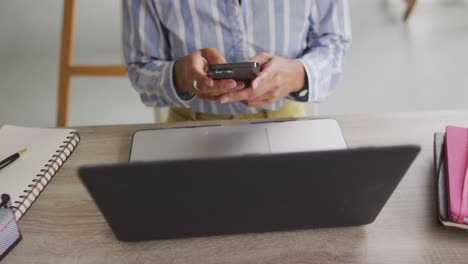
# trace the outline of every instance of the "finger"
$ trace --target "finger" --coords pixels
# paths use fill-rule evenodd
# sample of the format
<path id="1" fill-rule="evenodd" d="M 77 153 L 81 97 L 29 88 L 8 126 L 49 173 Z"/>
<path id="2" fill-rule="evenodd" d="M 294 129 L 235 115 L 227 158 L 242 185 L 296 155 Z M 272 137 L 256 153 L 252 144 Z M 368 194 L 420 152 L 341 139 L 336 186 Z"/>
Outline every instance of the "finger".
<path id="1" fill-rule="evenodd" d="M 265 82 L 270 79 L 273 72 L 273 63 L 270 61 L 264 65 L 264 67 L 258 76 L 252 81 L 251 86 L 254 90 L 257 90 L 262 87 L 260 86 L 264 86 L 266 85 L 261 83 Z M 261 94 L 263 93 L 258 93 Z"/>
<path id="2" fill-rule="evenodd" d="M 212 89 L 214 81 L 210 78 L 206 76 L 199 75 L 195 77 L 194 76 L 194 80 L 192 84 L 193 85 L 192 90 L 192 92 L 198 94 L 202 94 L 207 93 Z"/>
<path id="3" fill-rule="evenodd" d="M 203 58 L 200 51 L 197 51 L 191 54 L 191 64 L 190 73 L 192 81 L 197 81 L 197 86 L 200 91 L 200 87 L 212 87 L 214 83 L 214 80 L 213 80 L 209 77 L 207 75 L 204 71 L 205 66 L 207 63 L 206 59 Z"/>
<path id="4" fill-rule="evenodd" d="M 250 87 L 251 88 L 246 88 L 238 91 L 232 92 L 222 95 L 220 101 L 222 104 L 230 102 L 245 100 L 251 99 L 255 94 L 255 91 Z"/>
<path id="5" fill-rule="evenodd" d="M 200 50 L 202 57 L 206 59 L 208 62 L 208 64 L 222 64 L 226 63 L 226 61 L 222 55 L 214 48 L 206 48 Z"/>
<path id="6" fill-rule="evenodd" d="M 249 107 L 257 107 L 274 104 L 275 102 L 281 98 L 282 97 L 275 97 L 275 93 L 273 92 L 269 92 L 265 94 L 256 98 L 250 99 L 251 100 L 246 100 L 242 102 L 243 104 Z"/>
<path id="7" fill-rule="evenodd" d="M 214 84 L 214 80 L 209 77 L 202 71 L 198 68 L 196 67 L 192 67 L 192 80 L 197 82 L 193 82 L 193 85 L 196 85 L 196 89 L 192 87 L 195 93 L 203 93 L 208 91 L 212 88 Z M 199 91 L 197 91 L 198 88 Z"/>
<path id="8" fill-rule="evenodd" d="M 237 91 L 245 88 L 245 84 L 242 82 L 237 82 L 237 85 L 233 88 L 228 89 L 212 90 L 209 92 L 205 93 L 205 95 L 215 96 L 219 96 L 231 92 Z"/>
<path id="9" fill-rule="evenodd" d="M 222 80 L 216 80 L 214 81 L 213 90 L 226 90 L 233 89 L 237 86 L 237 82 L 235 80 L 231 79 L 226 79 Z"/>
<path id="10" fill-rule="evenodd" d="M 246 106 L 251 107 L 256 107 L 274 104 L 274 103 L 283 98 L 287 95 L 287 91 L 286 93 L 285 90 L 279 89 L 275 89 L 277 90 L 271 90 L 260 96 L 244 101 L 243 102 Z"/>
<path id="11" fill-rule="evenodd" d="M 233 80 L 215 80 L 213 86 L 211 87 L 207 86 L 203 84 L 198 84 L 197 82 L 197 87 L 200 91 L 196 93 L 198 94 L 202 94 L 212 96 L 217 96 L 225 94 L 231 92 L 239 90 L 245 88 L 245 86 L 244 82 L 240 81 L 237 82 Z"/>
<path id="12" fill-rule="evenodd" d="M 255 56 L 249 59 L 248 61 L 253 62 L 257 62 L 261 65 L 265 64 L 273 58 L 273 55 L 264 52 L 260 52 Z"/>
<path id="13" fill-rule="evenodd" d="M 197 96 L 199 99 L 211 101 L 220 101 L 220 97 L 222 96 L 213 96 L 201 94 L 198 94 Z"/>
<path id="14" fill-rule="evenodd" d="M 267 102 L 272 100 L 269 95 L 268 97 L 265 93 L 265 95 L 259 97 L 241 101 L 242 103 L 248 107 L 257 107 L 266 105 L 270 104 Z"/>
<path id="15" fill-rule="evenodd" d="M 200 93 L 209 95 L 210 94 L 221 94 L 225 93 L 230 90 L 233 90 L 237 85 L 236 81 L 232 80 L 213 80 L 213 85 L 211 86 L 207 85 L 206 82 L 200 82 L 200 84 L 197 83 L 197 88 L 201 91 L 197 94 L 201 94 Z"/>

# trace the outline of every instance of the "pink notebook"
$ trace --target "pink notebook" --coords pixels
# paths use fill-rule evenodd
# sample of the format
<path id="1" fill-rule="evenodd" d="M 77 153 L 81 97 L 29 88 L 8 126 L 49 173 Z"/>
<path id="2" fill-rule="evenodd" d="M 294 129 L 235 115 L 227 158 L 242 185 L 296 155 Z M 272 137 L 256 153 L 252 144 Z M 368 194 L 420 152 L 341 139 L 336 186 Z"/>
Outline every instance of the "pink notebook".
<path id="1" fill-rule="evenodd" d="M 450 219 L 454 222 L 459 223 L 468 224 L 468 170 L 467 172 L 468 164 L 468 129 L 459 127 L 448 126 L 446 129 L 446 153 L 447 179 L 448 207 L 448 214 Z"/>

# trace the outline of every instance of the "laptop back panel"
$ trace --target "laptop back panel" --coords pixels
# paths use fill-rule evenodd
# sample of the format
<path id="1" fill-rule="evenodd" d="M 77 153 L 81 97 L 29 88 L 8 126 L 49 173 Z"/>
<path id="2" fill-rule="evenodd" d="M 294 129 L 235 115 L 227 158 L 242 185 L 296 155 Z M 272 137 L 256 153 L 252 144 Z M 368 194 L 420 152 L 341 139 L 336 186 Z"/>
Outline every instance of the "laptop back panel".
<path id="1" fill-rule="evenodd" d="M 80 168 L 79 174 L 118 239 L 126 241 L 132 241 L 243 233 L 358 225 L 372 223 L 419 151 L 419 147 L 411 146 L 394 147 L 370 148 L 318 152 L 265 155 L 258 155 L 213 159 L 167 161 Z"/>

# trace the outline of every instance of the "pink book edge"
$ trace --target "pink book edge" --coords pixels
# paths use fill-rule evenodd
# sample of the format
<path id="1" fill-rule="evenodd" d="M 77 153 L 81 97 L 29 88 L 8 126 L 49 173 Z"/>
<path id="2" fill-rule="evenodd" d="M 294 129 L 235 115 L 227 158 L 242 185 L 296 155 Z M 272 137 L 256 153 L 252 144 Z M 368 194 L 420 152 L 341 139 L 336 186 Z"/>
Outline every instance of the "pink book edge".
<path id="1" fill-rule="evenodd" d="M 463 184 L 462 198 L 460 210 L 461 210 L 460 215 L 460 221 L 464 223 L 468 223 L 468 165 L 467 163 L 467 168 L 465 171 L 464 186 Z M 468 132 L 467 135 L 468 137 Z M 468 144 L 467 147 L 468 149 Z"/>
<path id="2" fill-rule="evenodd" d="M 468 144 L 468 129 L 459 127 L 447 126 L 446 131 L 446 153 L 447 179 L 447 185 L 449 218 L 454 222 L 463 224 L 468 214 L 468 208 L 466 208 L 468 204 L 468 178 L 466 178 L 468 157 L 467 158 Z M 462 148 L 459 143 L 463 144 Z"/>
<path id="3" fill-rule="evenodd" d="M 460 219 L 459 221 L 463 223 L 467 223 L 468 221 L 468 129 L 465 129 L 466 133 L 466 137 L 465 154 L 465 162 L 464 179 L 463 184 L 461 201 L 460 214 Z"/>

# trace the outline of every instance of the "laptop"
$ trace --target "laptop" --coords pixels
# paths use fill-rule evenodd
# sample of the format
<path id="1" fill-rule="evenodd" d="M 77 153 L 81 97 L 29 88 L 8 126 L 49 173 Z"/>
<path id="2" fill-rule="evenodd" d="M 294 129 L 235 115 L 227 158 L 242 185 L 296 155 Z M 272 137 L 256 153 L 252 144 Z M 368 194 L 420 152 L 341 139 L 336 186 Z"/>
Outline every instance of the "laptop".
<path id="1" fill-rule="evenodd" d="M 420 150 L 419 146 L 395 146 L 351 149 L 340 149 L 270 153 L 252 153 L 193 158 L 176 158 L 147 161 L 135 161 L 125 164 L 90 166 L 79 168 L 79 175 L 116 237 L 123 241 L 135 241 L 260 232 L 265 232 L 330 227 L 363 225 L 373 222 Z"/>

